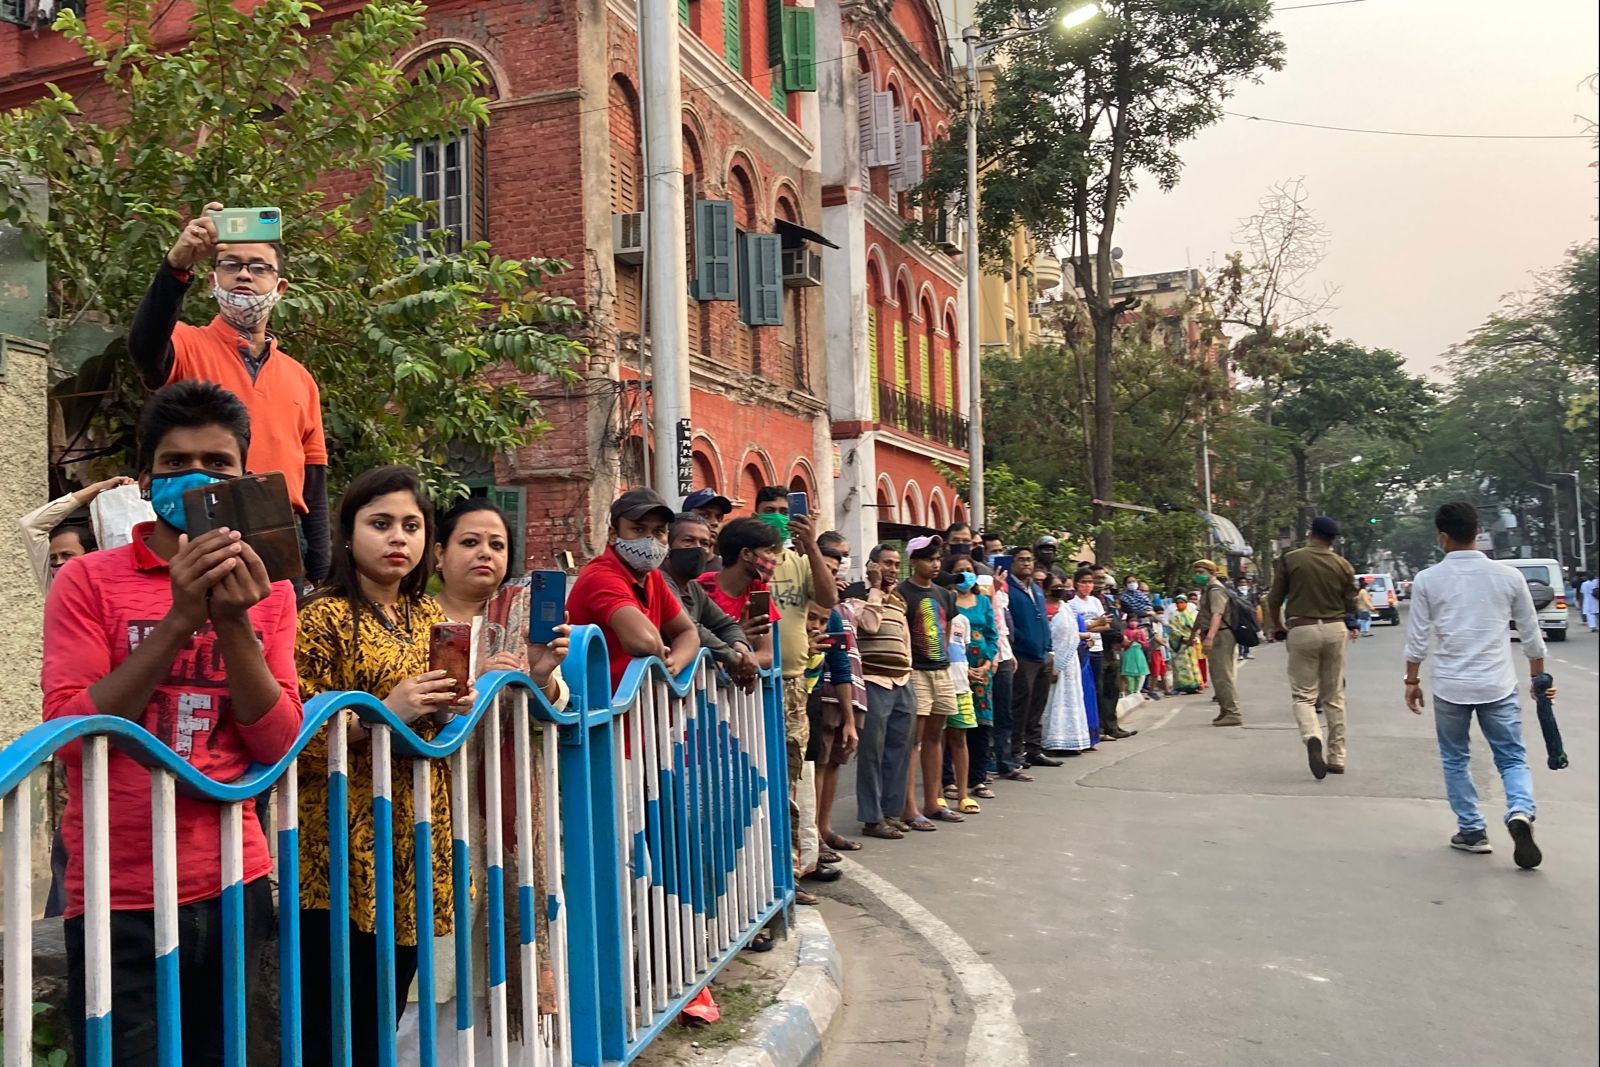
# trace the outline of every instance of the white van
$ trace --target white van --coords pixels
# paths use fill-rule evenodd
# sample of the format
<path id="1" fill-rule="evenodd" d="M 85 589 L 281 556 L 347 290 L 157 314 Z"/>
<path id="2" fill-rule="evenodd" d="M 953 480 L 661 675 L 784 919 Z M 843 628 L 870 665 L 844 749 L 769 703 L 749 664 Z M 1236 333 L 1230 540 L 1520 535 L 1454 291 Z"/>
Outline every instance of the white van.
<path id="1" fill-rule="evenodd" d="M 1521 559 L 1513 558 L 1500 561 L 1519 571 L 1528 583 L 1538 615 L 1539 625 L 1545 637 L 1552 641 L 1565 641 L 1567 634 L 1569 616 L 1564 577 L 1560 562 L 1554 559 Z"/>

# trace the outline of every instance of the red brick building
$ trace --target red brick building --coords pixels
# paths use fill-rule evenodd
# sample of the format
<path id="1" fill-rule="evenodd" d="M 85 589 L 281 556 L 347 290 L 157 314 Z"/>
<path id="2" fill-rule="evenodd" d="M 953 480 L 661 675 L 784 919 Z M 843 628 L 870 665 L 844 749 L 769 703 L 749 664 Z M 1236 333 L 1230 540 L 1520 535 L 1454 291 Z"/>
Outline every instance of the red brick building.
<path id="1" fill-rule="evenodd" d="M 930 0 L 846 0 L 818 12 L 819 56 L 840 61 L 818 65 L 824 137 L 821 163 L 823 232 L 845 250 L 844 263 L 825 282 L 832 433 L 840 452 L 837 520 L 856 545 L 866 546 L 908 526 L 941 528 L 965 515 L 965 505 L 938 466 L 962 471 L 967 465 L 967 371 L 959 232 L 932 217 L 907 193 L 921 181 L 931 143 L 944 137 L 961 99 L 951 69 L 949 45 L 938 6 Z M 918 224 L 926 239 L 902 240 L 907 225 Z"/>
<path id="2" fill-rule="evenodd" d="M 640 82 L 634 4 L 599 0 L 436 0 L 428 5 L 429 33 L 398 65 L 413 70 L 439 49 L 458 48 L 481 61 L 490 78 L 491 120 L 487 130 L 415 145 L 412 167 L 395 179 L 404 191 L 434 203 L 440 223 L 467 239 L 489 239 L 499 254 L 555 256 L 575 265 L 552 289 L 574 298 L 585 313 L 591 357 L 574 389 L 534 384 L 554 430 L 539 442 L 471 474 L 519 507 L 528 560 L 547 563 L 562 548 L 587 557 L 602 544 L 606 507 L 622 485 L 642 483 L 647 469 L 642 442 L 647 410 L 639 389 L 642 313 L 664 294 L 646 291 L 632 213 L 642 208 Z M 805 261 L 792 277 L 745 268 L 752 251 L 820 252 L 824 272 L 842 257 L 803 236 L 821 227 L 816 74 L 813 12 L 778 0 L 681 0 L 682 112 L 691 284 L 685 299 L 689 315 L 694 479 L 748 505 L 762 485 L 777 483 L 810 492 L 821 515 L 833 509 L 833 455 L 823 352 L 822 288 L 805 285 Z M 0 108 L 25 103 L 52 80 L 77 95 L 92 115 L 99 74 L 59 35 L 0 23 Z M 192 5 L 176 0 L 163 11 L 156 38 L 165 47 L 181 46 Z M 326 18 L 334 21 L 358 5 L 350 0 L 328 0 Z M 84 0 L 91 29 L 105 22 L 98 0 Z"/>

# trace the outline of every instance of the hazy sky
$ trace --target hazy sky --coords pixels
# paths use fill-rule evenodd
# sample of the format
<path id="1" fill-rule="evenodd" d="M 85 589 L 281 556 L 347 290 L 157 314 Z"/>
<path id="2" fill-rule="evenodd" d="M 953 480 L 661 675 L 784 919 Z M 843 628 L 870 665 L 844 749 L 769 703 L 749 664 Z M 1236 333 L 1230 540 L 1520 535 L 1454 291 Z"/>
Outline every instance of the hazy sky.
<path id="1" fill-rule="evenodd" d="M 1364 345 L 1396 349 L 1416 371 L 1425 371 L 1494 310 L 1502 294 L 1527 286 L 1530 272 L 1558 263 L 1566 246 L 1597 233 L 1594 151 L 1586 140 L 1526 141 L 1401 138 L 1296 128 L 1229 117 L 1183 149 L 1187 169 L 1170 195 L 1147 186 L 1126 207 L 1116 235 L 1129 274 L 1208 265 L 1236 246 L 1231 235 L 1272 181 L 1303 175 L 1312 207 L 1330 231 L 1331 247 L 1319 275 L 1342 289 L 1326 319 L 1337 333 Z M 1581 81 L 1600 68 L 1600 17 L 1595 0 L 1365 0 L 1355 3 L 1279 13 L 1275 21 L 1287 44 L 1287 68 L 1236 94 L 1229 111 L 1339 126 L 1452 133 L 1541 134 L 1582 132 L 1574 114 L 1596 114 L 1596 97 Z M 1310 0 L 1281 0 L 1280 8 Z"/>

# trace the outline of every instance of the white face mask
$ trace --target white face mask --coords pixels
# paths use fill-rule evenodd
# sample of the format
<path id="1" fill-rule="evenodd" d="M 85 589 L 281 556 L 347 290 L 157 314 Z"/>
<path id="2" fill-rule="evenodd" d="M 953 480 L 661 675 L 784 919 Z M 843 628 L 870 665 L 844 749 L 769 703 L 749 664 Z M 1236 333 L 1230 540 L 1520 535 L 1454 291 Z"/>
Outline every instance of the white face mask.
<path id="1" fill-rule="evenodd" d="M 617 553 L 624 562 L 637 571 L 644 572 L 654 571 L 661 567 L 670 552 L 669 545 L 654 537 L 647 536 L 633 539 L 617 539 L 614 543 Z"/>
<path id="2" fill-rule="evenodd" d="M 251 294 L 233 293 L 220 287 L 213 281 L 213 296 L 217 300 L 221 317 L 230 324 L 241 330 L 250 330 L 267 321 L 281 294 L 275 288 L 264 294 Z"/>
<path id="3" fill-rule="evenodd" d="M 851 556 L 845 555 L 839 561 L 838 577 L 841 579 L 847 579 L 851 569 L 852 561 Z"/>

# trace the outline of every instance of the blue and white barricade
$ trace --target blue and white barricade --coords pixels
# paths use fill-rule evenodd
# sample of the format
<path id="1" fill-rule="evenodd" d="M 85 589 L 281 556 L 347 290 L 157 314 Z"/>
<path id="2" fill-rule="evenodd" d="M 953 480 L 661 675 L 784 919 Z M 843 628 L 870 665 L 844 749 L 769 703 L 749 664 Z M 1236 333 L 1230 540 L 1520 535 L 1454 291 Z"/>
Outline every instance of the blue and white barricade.
<path id="1" fill-rule="evenodd" d="M 274 791 L 280 1064 L 301 1067 L 300 853 L 299 756 L 319 729 L 328 728 L 327 798 L 334 1061 L 350 1063 L 349 813 L 351 804 L 371 804 L 374 828 L 376 967 L 381 1063 L 396 1064 L 395 913 L 393 828 L 408 818 L 415 856 L 418 1044 L 421 1064 L 471 1064 L 485 1046 L 492 1067 L 594 1067 L 633 1060 L 754 934 L 793 900 L 781 682 L 771 670 L 751 692 L 720 683 L 706 654 L 673 678 L 658 658 L 635 660 L 613 694 L 606 646 L 596 627 L 576 627 L 563 669 L 572 701 L 558 712 L 522 673 L 499 672 L 482 677 L 473 709 L 423 740 L 369 693 L 327 692 L 306 703 L 304 725 L 288 756 L 229 783 L 215 783 L 130 719 L 97 715 L 44 722 L 0 751 L 0 870 L 4 879 L 4 1067 L 33 1064 L 33 772 L 71 742 L 82 741 L 86 1067 L 112 1067 L 112 969 L 107 771 L 111 745 L 149 768 L 159 1059 L 172 1067 L 183 1063 L 176 804 L 178 792 L 215 803 L 220 829 L 223 1025 L 226 1063 L 244 1067 L 250 1036 L 246 986 L 243 803 Z M 453 900 L 434 899 L 431 782 L 436 774 L 451 782 Z M 457 1010 L 452 1035 L 436 1023 L 434 917 L 440 907 L 453 913 Z M 372 795 L 350 796 L 346 731 L 352 713 L 372 729 Z M 394 776 L 410 775 L 414 803 L 408 812 L 393 809 Z M 487 996 L 473 979 L 475 962 L 487 964 Z M 474 926 L 474 906 L 486 921 L 487 935 Z M 512 916 L 517 944 L 506 950 Z"/>

